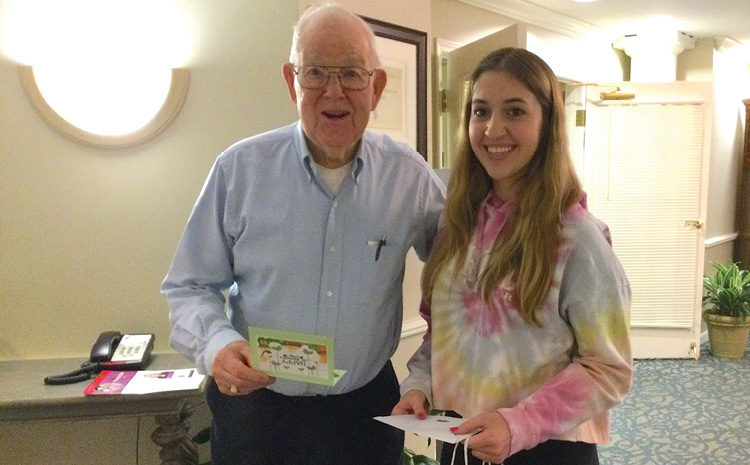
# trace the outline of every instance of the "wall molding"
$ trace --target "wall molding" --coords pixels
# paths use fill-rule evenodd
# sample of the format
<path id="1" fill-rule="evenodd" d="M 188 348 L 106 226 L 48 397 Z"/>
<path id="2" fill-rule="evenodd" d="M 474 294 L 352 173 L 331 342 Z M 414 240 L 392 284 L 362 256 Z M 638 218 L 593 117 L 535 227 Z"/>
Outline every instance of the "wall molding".
<path id="1" fill-rule="evenodd" d="M 435 47 L 436 55 L 440 57 L 441 56 L 454 50 L 467 44 L 463 43 L 439 38 L 435 38 Z"/>
<path id="2" fill-rule="evenodd" d="M 725 234 L 720 236 L 716 236 L 705 240 L 705 248 L 709 248 L 730 242 L 735 241 L 738 237 L 740 233 L 736 233 Z"/>
<path id="3" fill-rule="evenodd" d="M 607 36 L 612 43 L 619 35 L 607 30 L 551 10 L 524 0 L 503 0 L 502 2 L 486 0 L 459 0 L 460 2 L 490 11 L 536 26 L 582 40 L 595 36 Z"/>
<path id="4" fill-rule="evenodd" d="M 416 335 L 422 334 L 426 332 L 427 328 L 427 324 L 425 320 L 419 318 L 403 322 L 402 326 L 401 335 L 401 339 L 407 338 Z"/>

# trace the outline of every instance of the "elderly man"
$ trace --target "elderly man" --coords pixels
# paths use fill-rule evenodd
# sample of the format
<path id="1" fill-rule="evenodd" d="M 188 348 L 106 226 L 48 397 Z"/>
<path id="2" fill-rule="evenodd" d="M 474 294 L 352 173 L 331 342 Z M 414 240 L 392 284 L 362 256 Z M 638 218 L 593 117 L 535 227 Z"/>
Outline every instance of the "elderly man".
<path id="1" fill-rule="evenodd" d="M 398 464 L 403 447 L 403 435 L 371 418 L 388 414 L 399 398 L 398 383 L 389 360 L 398 345 L 402 315 L 402 284 L 406 252 L 413 247 L 424 261 L 434 239 L 445 193 L 443 184 L 419 155 L 406 145 L 365 130 L 371 112 L 376 107 L 387 82 L 374 46 L 374 33 L 361 18 L 336 4 L 308 8 L 295 27 L 290 61 L 281 68 L 300 119 L 298 123 L 239 141 L 218 157 L 191 214 L 162 289 L 170 307 L 171 345 L 195 362 L 201 372 L 214 376 L 206 397 L 213 416 L 211 449 L 213 464 Z M 247 326 L 308 333 L 333 338 L 336 368 L 347 372 L 334 387 L 275 378 L 253 369 Z"/>

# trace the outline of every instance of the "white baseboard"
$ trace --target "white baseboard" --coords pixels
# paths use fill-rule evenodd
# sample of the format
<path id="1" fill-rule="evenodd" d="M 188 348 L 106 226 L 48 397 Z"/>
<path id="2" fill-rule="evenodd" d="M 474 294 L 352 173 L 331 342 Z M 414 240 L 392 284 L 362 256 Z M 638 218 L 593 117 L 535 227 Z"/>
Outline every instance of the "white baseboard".
<path id="1" fill-rule="evenodd" d="M 414 319 L 403 323 L 401 333 L 401 339 L 403 339 L 414 335 L 423 334 L 427 329 L 427 324 L 425 320 L 421 319 Z"/>

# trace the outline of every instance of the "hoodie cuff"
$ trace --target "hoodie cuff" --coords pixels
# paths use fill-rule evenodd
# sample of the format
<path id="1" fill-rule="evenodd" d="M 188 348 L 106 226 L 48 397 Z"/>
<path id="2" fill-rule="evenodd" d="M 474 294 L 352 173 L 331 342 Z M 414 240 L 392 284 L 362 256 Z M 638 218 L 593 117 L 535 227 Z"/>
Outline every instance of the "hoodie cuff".
<path id="1" fill-rule="evenodd" d="M 522 405 L 511 408 L 502 408 L 497 410 L 505 419 L 509 427 L 511 439 L 509 455 L 512 455 L 522 450 L 530 449 L 538 445 L 539 441 L 538 433 L 535 429 L 533 424 Z"/>
<path id="2" fill-rule="evenodd" d="M 431 392 L 431 382 L 419 379 L 413 376 L 409 376 L 400 384 L 400 395 L 402 396 L 411 390 L 418 390 L 424 394 L 430 407 L 432 408 L 433 404 Z"/>

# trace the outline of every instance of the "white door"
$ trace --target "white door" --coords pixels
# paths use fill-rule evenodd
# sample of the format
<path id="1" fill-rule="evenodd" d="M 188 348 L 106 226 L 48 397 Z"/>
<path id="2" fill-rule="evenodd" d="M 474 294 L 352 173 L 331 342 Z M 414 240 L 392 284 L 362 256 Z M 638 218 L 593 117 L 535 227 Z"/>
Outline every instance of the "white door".
<path id="1" fill-rule="evenodd" d="M 506 28 L 465 45 L 452 49 L 441 57 L 441 71 L 447 74 L 440 79 L 441 93 L 444 97 L 444 109 L 440 115 L 441 140 L 440 145 L 441 161 L 438 167 L 445 168 L 450 168 L 457 144 L 462 118 L 462 109 L 469 92 L 468 83 L 471 74 L 483 57 L 493 51 L 503 47 L 515 47 L 526 48 L 527 28 L 525 24 L 515 24 Z M 446 61 L 442 67 L 442 59 Z"/>
<path id="2" fill-rule="evenodd" d="M 585 146 L 582 178 L 589 197 L 589 210 L 609 225 L 613 238 L 613 246 L 630 280 L 633 294 L 630 321 L 633 351 L 636 358 L 697 358 L 700 346 L 702 278 L 705 236 L 702 227 L 707 201 L 707 166 L 710 143 L 710 88 L 703 83 L 675 83 L 659 84 L 618 83 L 637 95 L 633 101 L 602 101 L 600 95 L 611 88 L 590 88 L 587 103 Z"/>

